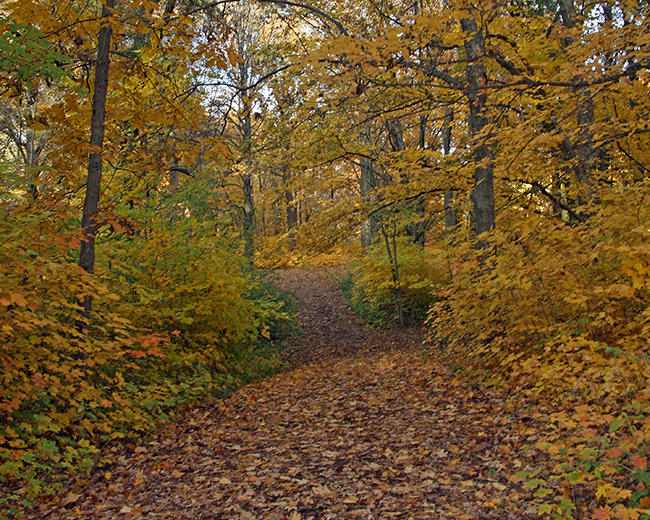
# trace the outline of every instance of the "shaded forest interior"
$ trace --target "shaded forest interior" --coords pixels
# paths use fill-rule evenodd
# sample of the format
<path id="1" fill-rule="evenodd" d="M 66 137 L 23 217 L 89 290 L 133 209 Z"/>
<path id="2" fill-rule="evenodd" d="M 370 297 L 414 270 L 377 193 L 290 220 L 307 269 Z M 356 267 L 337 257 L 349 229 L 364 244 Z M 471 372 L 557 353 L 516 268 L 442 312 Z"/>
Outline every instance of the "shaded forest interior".
<path id="1" fill-rule="evenodd" d="M 419 503 L 421 517 L 478 518 L 650 518 L 648 353 L 650 349 L 650 127 L 650 8 L 642 1 L 519 0 L 482 2 L 422 0 L 313 1 L 93 0 L 82 3 L 7 0 L 0 9 L 0 509 L 8 519 L 36 513 L 72 517 L 92 500 L 118 515 L 105 498 L 128 491 L 101 487 L 125 460 L 144 472 L 153 437 L 165 446 L 165 427 L 181 435 L 201 413 L 198 429 L 218 443 L 242 416 L 273 414 L 274 390 L 309 400 L 311 414 L 348 439 L 334 424 L 361 409 L 359 422 L 373 406 L 392 410 L 399 395 L 409 399 L 414 412 L 401 407 L 390 427 L 410 434 L 413 445 L 395 448 L 378 435 L 386 461 L 359 454 L 372 473 L 356 494 L 331 487 L 317 475 L 321 456 L 338 468 L 352 462 L 341 446 L 323 451 L 323 431 L 310 430 L 320 455 L 286 478 L 302 489 L 295 496 L 278 484 L 287 468 L 248 475 L 264 483 L 265 503 L 236 502 L 235 473 L 217 477 L 225 490 L 211 489 L 215 514 L 281 518 L 398 517 L 409 503 Z M 322 416 L 316 404 L 347 387 L 349 378 L 358 380 L 349 400 L 337 395 L 333 414 Z M 448 438 L 427 437 L 427 420 L 451 423 Z M 263 418 L 265 446 L 286 436 Z M 452 472 L 427 474 L 434 458 L 449 462 Z M 180 484 L 197 471 L 170 467 Z M 122 514 L 144 515 L 146 510 L 124 503 Z M 497 423 L 507 436 L 484 442 Z M 457 421 L 460 407 L 473 425 Z M 324 386 L 311 389 L 306 374 Z M 217 473 L 198 473 L 211 483 Z M 453 444 L 465 425 L 469 434 Z"/>

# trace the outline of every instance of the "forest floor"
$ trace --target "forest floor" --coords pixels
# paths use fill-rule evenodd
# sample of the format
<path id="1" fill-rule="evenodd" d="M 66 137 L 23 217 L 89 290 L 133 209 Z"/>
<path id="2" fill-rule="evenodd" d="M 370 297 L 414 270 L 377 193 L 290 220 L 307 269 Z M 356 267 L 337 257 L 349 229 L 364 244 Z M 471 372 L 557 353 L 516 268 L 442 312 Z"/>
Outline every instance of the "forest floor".
<path id="1" fill-rule="evenodd" d="M 535 463 L 540 454 L 534 449 L 522 450 L 536 441 L 540 427 L 533 409 L 515 398 L 495 391 L 482 391 L 451 377 L 421 346 L 423 332 L 417 329 L 382 331 L 366 328 L 345 304 L 334 282 L 334 270 L 293 270 L 280 273 L 282 286 L 296 295 L 303 334 L 286 356 L 293 368 L 237 391 L 231 398 L 187 411 L 138 446 L 123 446 L 115 456 L 116 463 L 68 484 L 57 499 L 38 505 L 33 517 L 44 519 L 82 518 L 105 519 L 137 518 L 158 519 L 387 519 L 538 519 L 533 500 L 513 474 Z"/>

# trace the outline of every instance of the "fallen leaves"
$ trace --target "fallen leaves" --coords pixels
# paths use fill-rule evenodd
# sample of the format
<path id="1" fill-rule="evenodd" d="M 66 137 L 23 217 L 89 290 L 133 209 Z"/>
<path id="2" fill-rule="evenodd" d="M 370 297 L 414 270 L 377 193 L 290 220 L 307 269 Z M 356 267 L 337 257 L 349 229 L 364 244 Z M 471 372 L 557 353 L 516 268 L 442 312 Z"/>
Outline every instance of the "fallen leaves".
<path id="1" fill-rule="evenodd" d="M 517 450 L 536 436 L 535 422 L 515 405 L 516 401 L 494 392 L 470 393 L 460 381 L 450 381 L 444 370 L 435 362 L 407 349 L 382 352 L 382 333 L 352 331 L 348 337 L 366 334 L 376 342 L 354 356 L 354 342 L 347 345 L 339 338 L 340 355 L 302 366 L 237 391 L 230 399 L 188 411 L 140 445 L 115 454 L 114 462 L 90 479 L 71 485 L 76 509 L 71 511 L 71 495 L 40 507 L 38 517 L 111 519 L 124 515 L 134 519 L 148 517 L 198 520 L 202 518 L 305 519 L 363 518 L 516 519 L 538 518 L 534 499 L 512 475 L 533 462 L 534 454 Z M 337 313 L 340 305 L 332 298 L 322 312 Z M 320 297 L 320 305 L 330 297 Z"/>

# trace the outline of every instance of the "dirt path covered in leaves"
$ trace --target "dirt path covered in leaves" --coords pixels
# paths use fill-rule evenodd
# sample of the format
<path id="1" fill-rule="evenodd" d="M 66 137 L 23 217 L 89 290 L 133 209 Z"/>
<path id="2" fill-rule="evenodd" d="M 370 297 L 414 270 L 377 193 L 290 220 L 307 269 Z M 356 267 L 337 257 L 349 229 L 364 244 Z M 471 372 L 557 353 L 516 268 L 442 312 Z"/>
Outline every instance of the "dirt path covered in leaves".
<path id="1" fill-rule="evenodd" d="M 283 286 L 296 294 L 304 335 L 287 356 L 295 368 L 236 392 L 231 399 L 189 411 L 149 440 L 118 453 L 116 463 L 67 488 L 56 501 L 41 505 L 37 518 L 260 519 L 515 519 L 538 518 L 520 485 L 508 478 L 527 465 L 532 454 L 522 453 L 518 446 L 535 440 L 533 423 L 504 396 L 473 392 L 449 377 L 439 365 L 421 355 L 419 330 L 383 332 L 366 329 L 345 305 L 331 279 L 331 271 L 292 271 L 281 273 Z"/>
<path id="2" fill-rule="evenodd" d="M 291 364 L 317 363 L 347 356 L 367 356 L 377 352 L 385 352 L 389 350 L 407 350 L 420 345 L 423 339 L 423 331 L 419 328 L 396 329 L 387 331 L 381 331 L 364 326 L 352 310 L 345 303 L 336 283 L 336 279 L 342 272 L 337 267 L 319 270 L 292 270 L 280 272 L 280 286 L 294 296 L 298 304 L 297 311 L 303 334 L 295 346 L 285 355 Z"/>

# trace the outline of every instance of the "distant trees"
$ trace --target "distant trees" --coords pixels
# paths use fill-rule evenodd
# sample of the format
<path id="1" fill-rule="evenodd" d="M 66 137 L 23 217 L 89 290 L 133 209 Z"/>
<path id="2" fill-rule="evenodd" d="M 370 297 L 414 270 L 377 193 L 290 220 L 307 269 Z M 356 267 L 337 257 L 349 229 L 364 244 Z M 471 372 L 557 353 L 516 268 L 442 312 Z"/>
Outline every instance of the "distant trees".
<path id="1" fill-rule="evenodd" d="M 452 212 L 459 212 L 460 221 L 478 236 L 493 229 L 499 218 L 498 207 L 523 199 L 526 192 L 552 217 L 583 221 L 592 212 L 585 207 L 599 200 L 598 189 L 612 182 L 602 177 L 616 155 L 621 157 L 621 92 L 642 88 L 648 55 L 631 52 L 638 46 L 644 13 L 613 4 L 578 5 L 564 0 L 556 4 L 500 3 L 475 6 L 459 2 L 419 7 L 415 10 L 398 5 L 368 6 L 348 28 L 346 36 L 320 37 L 313 50 L 303 54 L 304 88 L 294 102 L 306 114 L 316 111 L 321 117 L 312 120 L 315 131 L 330 133 L 300 150 L 305 155 L 313 154 L 313 181 L 322 185 L 322 174 L 336 162 L 348 165 L 338 172 L 357 170 L 359 189 L 349 184 L 351 199 L 336 196 L 331 203 L 355 207 L 364 248 L 370 241 L 370 216 L 378 204 L 384 207 L 408 202 L 413 211 L 403 225 L 404 231 L 418 237 L 417 226 L 439 226 L 443 215 L 450 226 L 456 222 Z M 375 183 L 376 195 L 370 203 L 368 186 Z M 295 128 L 300 133 L 312 131 L 304 124 Z M 348 13 L 331 13 L 345 21 Z"/>

